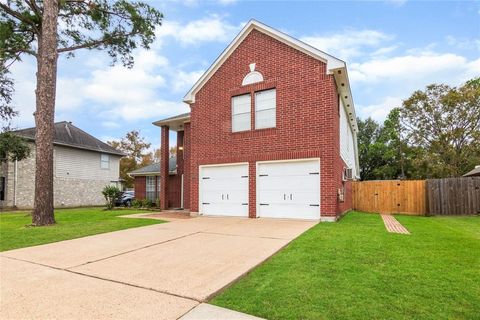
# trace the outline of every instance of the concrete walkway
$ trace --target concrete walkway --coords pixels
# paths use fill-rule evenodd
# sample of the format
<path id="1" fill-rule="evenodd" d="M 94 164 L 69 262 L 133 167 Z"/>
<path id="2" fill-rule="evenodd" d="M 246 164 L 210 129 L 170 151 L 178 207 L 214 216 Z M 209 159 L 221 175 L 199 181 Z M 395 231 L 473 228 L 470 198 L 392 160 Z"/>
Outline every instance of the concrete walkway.
<path id="1" fill-rule="evenodd" d="M 168 223 L 114 232 L 0 253 L 1 293 L 1 319 L 143 319 L 147 318 L 166 319 L 178 319 L 275 253 L 307 229 L 313 226 L 316 222 L 287 220 L 198 217 L 193 219 L 174 220 Z"/>

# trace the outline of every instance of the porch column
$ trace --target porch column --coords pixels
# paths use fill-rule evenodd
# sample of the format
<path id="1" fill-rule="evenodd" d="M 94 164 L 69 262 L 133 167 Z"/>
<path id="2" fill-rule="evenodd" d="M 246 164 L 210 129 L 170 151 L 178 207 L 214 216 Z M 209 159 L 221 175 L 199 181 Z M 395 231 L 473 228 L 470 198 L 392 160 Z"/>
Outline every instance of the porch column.
<path id="1" fill-rule="evenodd" d="M 160 167 L 160 209 L 162 210 L 168 208 L 168 188 L 169 166 L 169 126 L 161 126 L 161 144 Z"/>

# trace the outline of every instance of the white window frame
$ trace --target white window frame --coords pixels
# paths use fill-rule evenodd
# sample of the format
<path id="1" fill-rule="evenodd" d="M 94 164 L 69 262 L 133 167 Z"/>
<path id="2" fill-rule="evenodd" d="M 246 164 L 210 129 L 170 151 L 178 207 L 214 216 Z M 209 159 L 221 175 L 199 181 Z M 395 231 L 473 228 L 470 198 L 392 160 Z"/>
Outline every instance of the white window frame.
<path id="1" fill-rule="evenodd" d="M 276 90 L 274 87 L 273 89 L 269 89 L 255 92 L 255 129 L 275 128 L 276 126 Z M 258 99 L 259 94 L 264 94 L 268 92 L 273 92 L 273 98 L 274 102 L 273 107 L 258 109 L 260 105 Z M 258 113 L 266 111 L 270 111 L 268 110 L 273 110 L 273 125 L 259 125 L 258 122 Z"/>
<path id="2" fill-rule="evenodd" d="M 145 195 L 146 199 L 151 201 L 154 202 L 155 202 L 157 198 L 156 185 L 156 176 L 146 176 L 145 183 L 146 183 L 145 190 Z"/>
<path id="3" fill-rule="evenodd" d="M 246 94 L 235 96 L 231 98 L 231 106 L 232 116 L 231 120 L 232 126 L 232 132 L 237 132 L 248 131 L 252 129 L 251 126 L 251 94 L 249 93 L 247 94 Z M 248 108 L 248 112 L 239 112 L 235 113 L 235 103 L 236 99 L 243 98 L 247 97 L 247 95 L 249 99 Z M 235 125 L 235 117 L 238 116 L 242 116 L 247 115 L 248 113 L 248 120 L 249 118 L 248 124 L 248 128 L 237 129 Z"/>
<path id="4" fill-rule="evenodd" d="M 100 157 L 100 168 L 103 169 L 107 170 L 110 169 L 110 156 L 107 154 L 101 154 Z"/>

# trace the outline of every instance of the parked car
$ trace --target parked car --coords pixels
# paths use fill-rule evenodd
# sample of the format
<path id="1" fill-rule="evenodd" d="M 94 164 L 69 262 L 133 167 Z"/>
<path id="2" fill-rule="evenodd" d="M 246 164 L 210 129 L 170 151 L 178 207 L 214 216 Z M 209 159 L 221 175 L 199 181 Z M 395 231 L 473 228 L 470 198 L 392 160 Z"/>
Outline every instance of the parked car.
<path id="1" fill-rule="evenodd" d="M 117 199 L 115 204 L 117 205 L 115 206 L 121 206 L 130 207 L 135 197 L 134 191 L 125 191 L 121 193 L 121 194 Z"/>

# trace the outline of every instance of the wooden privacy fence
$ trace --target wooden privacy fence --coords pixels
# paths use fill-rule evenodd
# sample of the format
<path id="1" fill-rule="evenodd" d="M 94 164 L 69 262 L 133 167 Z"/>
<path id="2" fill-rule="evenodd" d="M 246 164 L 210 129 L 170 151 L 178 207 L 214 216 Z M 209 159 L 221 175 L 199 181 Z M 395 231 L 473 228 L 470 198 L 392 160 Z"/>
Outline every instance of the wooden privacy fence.
<path id="1" fill-rule="evenodd" d="M 353 205 L 354 209 L 363 211 L 385 213 L 389 214 L 394 213 L 401 213 L 413 215 L 423 215 L 427 214 L 426 192 L 426 185 L 424 180 L 413 180 L 407 181 L 393 180 L 371 181 L 353 182 Z"/>
<path id="2" fill-rule="evenodd" d="M 400 213 L 414 215 L 465 215 L 480 214 L 480 177 L 469 177 L 467 178 L 456 178 L 400 181 L 402 180 L 385 180 L 353 182 L 353 208 L 357 210 L 390 214 L 395 213 Z"/>
<path id="3" fill-rule="evenodd" d="M 455 215 L 476 214 L 480 214 L 480 177 L 469 177 L 464 178 L 430 179 L 426 181 L 427 185 L 427 192 L 429 208 L 429 213 L 435 215 Z"/>

